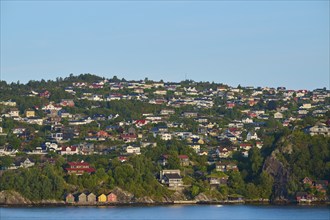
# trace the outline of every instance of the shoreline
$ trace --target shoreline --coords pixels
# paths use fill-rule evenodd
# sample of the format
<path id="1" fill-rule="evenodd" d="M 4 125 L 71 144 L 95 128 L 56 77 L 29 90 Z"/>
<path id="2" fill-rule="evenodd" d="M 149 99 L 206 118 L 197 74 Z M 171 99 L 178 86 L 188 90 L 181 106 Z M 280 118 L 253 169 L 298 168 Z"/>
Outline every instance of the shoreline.
<path id="1" fill-rule="evenodd" d="M 143 203 L 139 202 L 121 203 L 95 203 L 91 204 L 73 203 L 56 202 L 52 203 L 43 203 L 37 202 L 29 204 L 18 203 L 16 204 L 0 204 L 0 208 L 23 208 L 44 207 L 128 207 L 151 206 L 164 206 L 187 205 L 260 205 L 279 206 L 283 205 L 306 206 L 330 206 L 330 201 L 305 203 L 301 203 L 290 201 L 292 202 L 276 202 L 254 201 L 197 201 L 191 200 L 189 201 L 181 201 L 165 202 Z"/>

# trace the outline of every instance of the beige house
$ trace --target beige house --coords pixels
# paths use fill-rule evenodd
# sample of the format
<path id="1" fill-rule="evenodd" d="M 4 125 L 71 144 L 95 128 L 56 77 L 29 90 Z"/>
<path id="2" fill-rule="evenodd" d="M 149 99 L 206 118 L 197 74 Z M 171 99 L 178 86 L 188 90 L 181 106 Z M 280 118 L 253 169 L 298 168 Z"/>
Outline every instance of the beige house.
<path id="1" fill-rule="evenodd" d="M 277 119 L 282 119 L 283 118 L 283 114 L 279 112 L 277 112 L 274 114 L 274 118 Z"/>
<path id="2" fill-rule="evenodd" d="M 30 109 L 25 111 L 25 115 L 27 118 L 34 117 L 35 117 L 35 111 Z"/>

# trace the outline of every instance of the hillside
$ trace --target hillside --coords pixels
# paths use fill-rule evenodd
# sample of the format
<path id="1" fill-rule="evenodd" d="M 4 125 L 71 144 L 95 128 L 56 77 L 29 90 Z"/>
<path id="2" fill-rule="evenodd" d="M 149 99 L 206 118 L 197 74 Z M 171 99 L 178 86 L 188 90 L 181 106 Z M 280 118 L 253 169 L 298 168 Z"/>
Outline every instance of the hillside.
<path id="1" fill-rule="evenodd" d="M 44 201 L 65 201 L 68 195 L 73 195 L 77 202 L 80 195 L 96 195 L 95 202 L 99 195 L 117 194 L 119 202 L 140 202 L 145 203 L 183 201 L 189 200 L 209 202 L 234 200 L 284 202 L 321 202 L 329 200 L 330 162 L 330 91 L 324 88 L 311 91 L 303 90 L 288 90 L 282 87 L 275 88 L 233 87 L 229 85 L 195 81 L 170 82 L 143 80 L 108 79 L 90 74 L 84 74 L 51 80 L 31 81 L 26 84 L 0 82 L 1 91 L 0 96 L 0 191 L 20 193 L 14 195 L 19 203 L 26 204 Z M 9 194 L 1 194 L 1 203 L 16 203 L 6 199 Z M 122 190 L 128 197 L 122 198 Z"/>

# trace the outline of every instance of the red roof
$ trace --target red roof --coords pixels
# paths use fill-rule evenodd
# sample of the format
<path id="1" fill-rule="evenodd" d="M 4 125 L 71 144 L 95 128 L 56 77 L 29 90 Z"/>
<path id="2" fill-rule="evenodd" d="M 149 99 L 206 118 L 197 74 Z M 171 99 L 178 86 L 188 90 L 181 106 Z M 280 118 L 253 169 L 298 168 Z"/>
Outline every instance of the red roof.
<path id="1" fill-rule="evenodd" d="M 146 124 L 146 120 L 137 120 L 136 119 L 135 124 Z"/>
<path id="2" fill-rule="evenodd" d="M 119 156 L 118 159 L 122 162 L 127 161 L 127 157 L 123 156 Z"/>
<path id="3" fill-rule="evenodd" d="M 182 159 L 188 159 L 190 158 L 186 155 L 179 155 L 179 158 Z"/>
<path id="4" fill-rule="evenodd" d="M 232 127 L 228 129 L 230 132 L 235 132 L 239 130 L 236 128 Z"/>
<path id="5" fill-rule="evenodd" d="M 67 171 L 86 172 L 91 173 L 91 172 L 95 172 L 95 169 L 90 167 L 89 163 L 82 161 L 80 162 L 68 162 L 68 165 L 71 167 L 65 168 Z"/>
<path id="6" fill-rule="evenodd" d="M 69 147 L 71 150 L 72 151 L 76 151 L 76 146 L 73 146 Z M 61 151 L 66 151 L 66 148 L 68 148 L 67 146 L 63 146 L 61 149 Z"/>
<path id="7" fill-rule="evenodd" d="M 95 172 L 95 169 L 93 168 L 66 168 L 67 171 L 80 171 L 89 172 L 87 173 Z"/>
<path id="8" fill-rule="evenodd" d="M 106 131 L 102 131 L 102 130 L 98 132 L 97 131 L 97 136 L 104 137 L 108 137 L 109 135 Z"/>
<path id="9" fill-rule="evenodd" d="M 90 166 L 90 164 L 86 162 L 68 162 L 68 165 L 71 166 L 80 166 L 78 165 Z"/>

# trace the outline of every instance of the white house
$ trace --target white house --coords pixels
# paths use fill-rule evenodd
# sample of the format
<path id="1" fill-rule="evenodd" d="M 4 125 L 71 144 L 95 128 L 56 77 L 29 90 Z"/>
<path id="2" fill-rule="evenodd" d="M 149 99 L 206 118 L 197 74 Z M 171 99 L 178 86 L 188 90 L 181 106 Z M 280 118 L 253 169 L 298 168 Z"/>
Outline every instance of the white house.
<path id="1" fill-rule="evenodd" d="M 282 119 L 283 118 L 283 114 L 279 112 L 275 112 L 277 113 L 274 113 L 274 118 L 277 119 Z"/>
<path id="2" fill-rule="evenodd" d="M 311 127 L 310 127 L 308 131 L 311 136 L 317 135 L 330 136 L 330 127 L 325 125 L 326 124 L 320 123 L 316 124 L 315 126 Z"/>
<path id="3" fill-rule="evenodd" d="M 166 95 L 167 93 L 167 91 L 165 90 L 157 90 L 153 93 L 156 95 Z"/>
<path id="4" fill-rule="evenodd" d="M 19 110 L 17 108 L 13 108 L 11 109 L 10 109 L 9 113 L 10 117 L 19 117 Z"/>
<path id="5" fill-rule="evenodd" d="M 193 144 L 189 146 L 198 154 L 199 152 L 200 154 L 200 145 L 198 144 Z"/>
<path id="6" fill-rule="evenodd" d="M 62 155 L 71 155 L 78 154 L 78 148 L 75 146 L 71 146 L 66 147 L 62 147 L 60 153 Z"/>
<path id="7" fill-rule="evenodd" d="M 253 123 L 253 119 L 249 118 L 243 118 L 242 121 L 244 124 L 249 124 Z"/>
<path id="8" fill-rule="evenodd" d="M 253 133 L 253 134 L 250 132 L 248 132 L 246 140 L 249 140 L 247 141 L 252 140 L 259 140 L 259 139 L 256 132 Z"/>
<path id="9" fill-rule="evenodd" d="M 25 161 L 20 163 L 20 167 L 26 168 L 34 166 L 35 164 L 36 163 L 32 162 L 27 158 Z"/>
<path id="10" fill-rule="evenodd" d="M 167 140 L 171 140 L 172 138 L 172 134 L 170 133 L 161 133 L 160 136 L 161 139 L 167 141 Z"/>
<path id="11" fill-rule="evenodd" d="M 130 146 L 126 147 L 126 153 L 131 154 L 137 154 L 137 155 L 141 154 L 140 151 L 140 147 L 137 147 Z"/>

